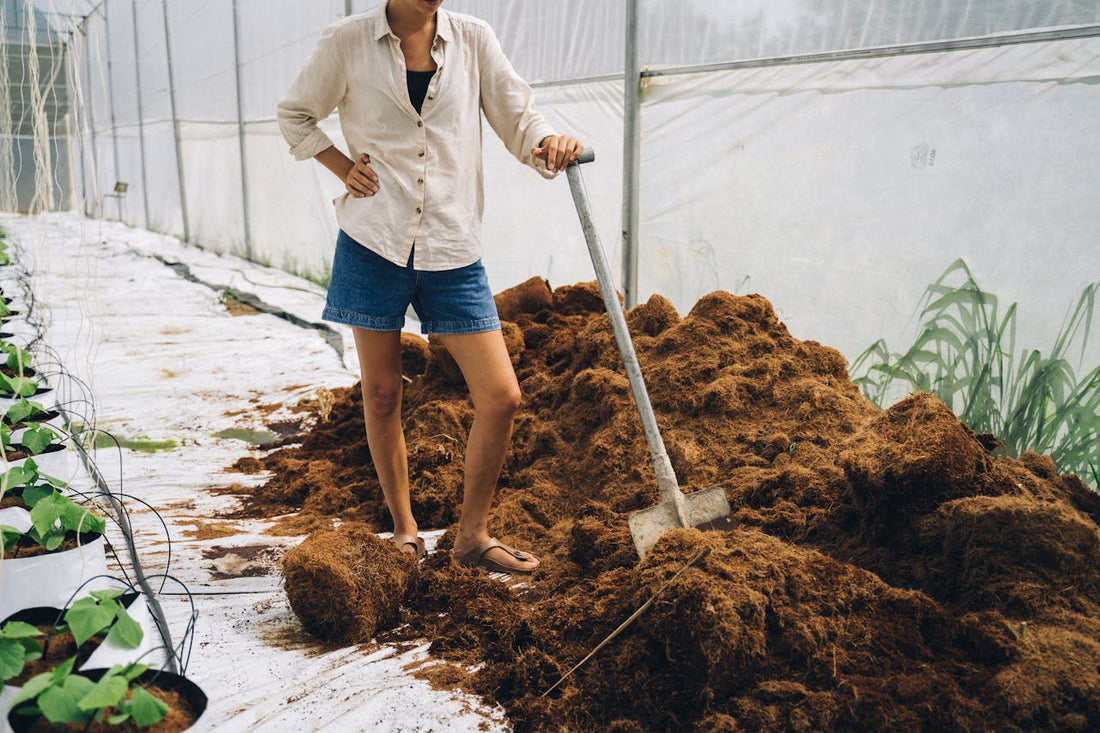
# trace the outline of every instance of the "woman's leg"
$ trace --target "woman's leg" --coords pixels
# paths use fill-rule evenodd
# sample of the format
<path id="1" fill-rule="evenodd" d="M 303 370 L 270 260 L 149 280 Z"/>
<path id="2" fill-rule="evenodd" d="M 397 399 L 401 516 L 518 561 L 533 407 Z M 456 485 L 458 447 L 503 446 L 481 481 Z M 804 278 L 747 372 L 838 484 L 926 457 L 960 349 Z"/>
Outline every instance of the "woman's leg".
<path id="1" fill-rule="evenodd" d="M 394 526 L 394 534 L 416 536 L 418 528 L 411 509 L 407 454 L 401 419 L 401 408 L 403 392 L 400 331 L 375 331 L 358 328 L 352 328 L 360 365 L 364 415 L 369 449 Z M 403 551 L 412 546 L 404 546 Z"/>
<path id="2" fill-rule="evenodd" d="M 465 378 L 475 409 L 475 417 L 468 439 L 465 467 L 463 504 L 454 550 L 455 557 L 460 557 L 489 539 L 487 519 L 497 482 L 511 439 L 514 416 L 520 404 L 521 393 L 501 331 L 472 334 L 441 334 L 437 336 L 454 358 Z M 535 560 L 520 562 L 500 548 L 492 548 L 485 553 L 486 558 L 517 569 L 532 569 L 539 563 Z"/>

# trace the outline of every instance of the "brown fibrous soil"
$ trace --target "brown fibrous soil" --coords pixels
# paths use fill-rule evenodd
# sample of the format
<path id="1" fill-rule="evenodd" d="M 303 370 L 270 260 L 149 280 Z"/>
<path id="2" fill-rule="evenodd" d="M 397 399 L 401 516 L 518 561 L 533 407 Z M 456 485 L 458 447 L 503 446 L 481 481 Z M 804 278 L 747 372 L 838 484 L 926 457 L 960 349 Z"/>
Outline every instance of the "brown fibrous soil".
<path id="1" fill-rule="evenodd" d="M 723 485 L 738 524 L 727 532 L 671 531 L 639 563 L 626 516 L 658 501 L 653 467 L 598 289 L 594 282 L 555 289 L 536 278 L 497 297 L 504 333 L 525 397 L 489 524 L 494 535 L 540 555 L 544 564 L 519 590 L 452 562 L 445 549 L 427 558 L 404 602 L 399 636 L 428 637 L 438 663 L 423 670 L 442 684 L 463 686 L 505 706 L 518 730 L 1100 730 L 1100 496 L 1041 455 L 999 456 L 993 436 L 976 436 L 934 396 L 919 392 L 882 411 L 861 396 L 836 349 L 792 337 L 763 296 L 711 292 L 682 317 L 659 294 L 629 312 L 628 320 L 671 461 L 685 491 Z M 329 421 L 316 423 L 298 444 L 261 457 L 272 480 L 245 498 L 244 516 L 286 516 L 295 528 L 323 529 L 337 522 L 362 522 L 375 531 L 391 529 L 364 437 L 361 396 L 357 387 L 337 392 Z M 456 365 L 439 346 L 406 334 L 403 338 L 406 384 L 403 406 L 414 510 L 422 528 L 451 527 L 457 518 L 467 434 L 474 414 Z M 639 619 L 547 697 L 540 697 L 705 545 L 711 553 L 681 575 Z M 366 632 L 355 615 L 356 581 L 350 578 L 329 596 L 326 623 L 356 641 Z"/>
<path id="2" fill-rule="evenodd" d="M 399 619 L 401 606 L 416 576 L 416 565 L 411 556 L 401 554 L 393 544 L 378 537 L 369 526 L 358 523 L 346 523 L 335 529 L 315 532 L 300 544 L 284 553 L 282 568 L 290 606 L 307 631 L 324 640 L 352 644 L 370 641 L 378 631 L 392 628 Z"/>

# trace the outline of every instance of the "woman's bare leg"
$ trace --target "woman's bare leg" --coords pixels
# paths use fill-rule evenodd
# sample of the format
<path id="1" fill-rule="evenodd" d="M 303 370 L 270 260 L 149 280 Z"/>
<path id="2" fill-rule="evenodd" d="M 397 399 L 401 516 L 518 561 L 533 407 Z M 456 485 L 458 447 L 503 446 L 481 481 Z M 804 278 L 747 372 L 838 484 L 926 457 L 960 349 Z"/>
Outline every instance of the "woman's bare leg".
<path id="1" fill-rule="evenodd" d="M 403 392 L 400 331 L 384 332 L 352 328 L 360 365 L 364 415 L 369 449 L 394 526 L 394 534 L 416 535 L 418 528 L 411 509 L 407 454 L 401 418 L 401 408 Z"/>
<path id="2" fill-rule="evenodd" d="M 475 418 L 468 437 L 465 466 L 463 503 L 454 550 L 455 556 L 460 557 L 489 539 L 487 520 L 499 476 L 511 439 L 514 417 L 521 400 L 520 390 L 501 331 L 492 331 L 478 334 L 449 334 L 437 336 L 454 358 L 465 378 L 475 409 Z M 533 568 L 538 562 L 521 563 L 497 547 L 486 552 L 486 557 L 506 565 Z"/>

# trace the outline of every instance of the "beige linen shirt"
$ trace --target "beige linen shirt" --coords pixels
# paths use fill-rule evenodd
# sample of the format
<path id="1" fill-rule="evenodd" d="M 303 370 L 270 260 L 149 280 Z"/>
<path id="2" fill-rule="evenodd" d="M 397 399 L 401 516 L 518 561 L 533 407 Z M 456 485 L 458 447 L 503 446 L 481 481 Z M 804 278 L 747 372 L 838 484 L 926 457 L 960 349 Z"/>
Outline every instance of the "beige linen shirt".
<path id="1" fill-rule="evenodd" d="M 420 114 L 412 107 L 407 89 L 405 60 L 397 37 L 390 29 L 383 6 L 367 13 L 351 16 L 324 29 L 314 50 L 276 111 L 280 130 L 298 161 L 313 157 L 334 143 L 317 125 L 338 107 L 341 128 L 354 161 L 367 152 L 380 183 L 376 195 L 358 198 L 346 193 L 334 201 L 338 224 L 352 238 L 395 264 L 405 266 L 412 251 L 416 270 L 445 270 L 467 266 L 481 258 L 480 236 L 483 195 L 481 112 L 512 154 L 547 177 L 554 177 L 543 161 L 534 159 L 530 150 L 555 131 L 534 108 L 531 87 L 516 74 L 488 23 L 466 15 L 438 9 L 436 36 L 430 53 L 438 68 L 431 81 Z"/>

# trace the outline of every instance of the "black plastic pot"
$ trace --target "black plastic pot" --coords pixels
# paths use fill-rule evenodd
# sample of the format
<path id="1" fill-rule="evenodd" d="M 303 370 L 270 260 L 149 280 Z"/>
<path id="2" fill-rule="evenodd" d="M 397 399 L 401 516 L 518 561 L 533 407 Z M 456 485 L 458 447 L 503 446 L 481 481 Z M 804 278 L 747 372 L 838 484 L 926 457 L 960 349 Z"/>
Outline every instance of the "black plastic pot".
<path id="1" fill-rule="evenodd" d="M 136 678 L 139 683 L 147 686 L 154 685 L 161 689 L 178 692 L 187 702 L 195 713 L 196 719 L 192 727 L 199 722 L 205 712 L 209 699 L 200 687 L 188 678 L 165 671 L 149 670 Z M 32 727 L 39 717 L 18 714 L 20 709 L 31 705 L 33 701 L 27 701 L 8 712 L 7 719 L 14 733 L 24 733 Z M 79 674 L 97 682 L 108 670 L 104 669 L 82 670 Z"/>

